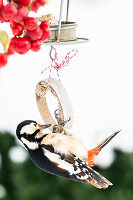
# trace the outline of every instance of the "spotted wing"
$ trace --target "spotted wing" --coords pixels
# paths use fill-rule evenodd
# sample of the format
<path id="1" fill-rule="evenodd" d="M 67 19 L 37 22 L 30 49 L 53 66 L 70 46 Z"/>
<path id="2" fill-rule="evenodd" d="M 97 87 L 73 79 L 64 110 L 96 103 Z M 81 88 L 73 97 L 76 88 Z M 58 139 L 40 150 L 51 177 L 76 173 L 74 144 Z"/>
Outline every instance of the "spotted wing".
<path id="1" fill-rule="evenodd" d="M 58 154 L 54 152 L 54 149 L 49 150 L 51 149 L 44 148 L 47 146 L 43 146 L 43 152 L 45 156 L 51 163 L 51 170 L 49 166 L 49 168 L 48 172 L 52 173 L 53 174 L 65 177 L 71 179 L 75 181 L 91 184 L 96 187 L 99 188 L 104 188 L 104 189 L 113 184 L 97 172 L 90 167 L 83 161 L 78 158 L 74 155 L 69 156 L 65 156 Z"/>

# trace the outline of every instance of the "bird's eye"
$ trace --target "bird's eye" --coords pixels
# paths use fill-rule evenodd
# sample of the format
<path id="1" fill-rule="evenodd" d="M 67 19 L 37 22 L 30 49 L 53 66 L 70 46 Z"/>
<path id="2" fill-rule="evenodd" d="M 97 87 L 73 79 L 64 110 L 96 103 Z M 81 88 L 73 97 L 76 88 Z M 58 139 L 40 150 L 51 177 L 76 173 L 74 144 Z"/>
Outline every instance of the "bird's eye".
<path id="1" fill-rule="evenodd" d="M 37 125 L 35 122 L 34 124 L 35 128 Z"/>

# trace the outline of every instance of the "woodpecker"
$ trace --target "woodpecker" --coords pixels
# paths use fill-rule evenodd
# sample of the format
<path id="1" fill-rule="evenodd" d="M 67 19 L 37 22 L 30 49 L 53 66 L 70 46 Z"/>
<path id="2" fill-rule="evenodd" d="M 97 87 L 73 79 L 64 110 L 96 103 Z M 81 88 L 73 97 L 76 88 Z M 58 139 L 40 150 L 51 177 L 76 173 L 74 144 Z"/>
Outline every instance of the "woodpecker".
<path id="1" fill-rule="evenodd" d="M 79 139 L 75 137 L 70 134 L 64 134 L 63 130 L 62 132 L 45 133 L 45 129 L 51 126 L 51 124 L 40 125 L 35 121 L 27 120 L 22 122 L 18 125 L 16 130 L 16 134 L 18 138 L 28 151 L 31 159 L 36 166 L 45 171 L 54 175 L 65 177 L 72 180 L 84 183 L 91 184 L 98 188 L 107 188 L 113 184 L 93 169 L 91 167 L 95 165 L 95 158 L 103 147 L 114 137 L 119 133 L 119 131 L 114 133 L 103 141 L 94 149 L 88 151 L 84 145 Z"/>

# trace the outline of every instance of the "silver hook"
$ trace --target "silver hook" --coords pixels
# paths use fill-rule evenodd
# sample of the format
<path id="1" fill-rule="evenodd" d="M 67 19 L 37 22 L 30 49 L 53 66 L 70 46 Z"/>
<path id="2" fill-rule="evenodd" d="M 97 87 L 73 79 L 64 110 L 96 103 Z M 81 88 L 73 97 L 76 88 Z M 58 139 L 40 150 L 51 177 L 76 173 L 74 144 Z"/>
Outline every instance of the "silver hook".
<path id="1" fill-rule="evenodd" d="M 55 60 L 57 56 L 55 48 L 54 49 L 53 45 L 51 45 L 51 49 L 50 50 L 49 55 L 51 59 L 51 60 Z"/>

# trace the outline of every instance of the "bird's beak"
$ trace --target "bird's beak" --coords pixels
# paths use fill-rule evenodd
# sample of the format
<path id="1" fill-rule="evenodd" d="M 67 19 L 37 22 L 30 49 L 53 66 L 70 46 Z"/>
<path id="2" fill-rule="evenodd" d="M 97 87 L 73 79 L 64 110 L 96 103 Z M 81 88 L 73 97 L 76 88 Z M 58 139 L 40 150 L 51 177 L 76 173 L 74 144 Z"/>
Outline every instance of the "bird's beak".
<path id="1" fill-rule="evenodd" d="M 50 124 L 40 125 L 39 123 L 40 130 L 41 129 L 45 129 L 50 127 L 52 125 Z"/>

